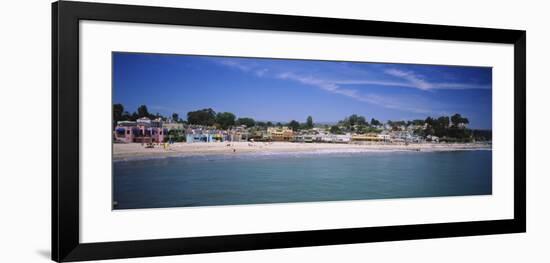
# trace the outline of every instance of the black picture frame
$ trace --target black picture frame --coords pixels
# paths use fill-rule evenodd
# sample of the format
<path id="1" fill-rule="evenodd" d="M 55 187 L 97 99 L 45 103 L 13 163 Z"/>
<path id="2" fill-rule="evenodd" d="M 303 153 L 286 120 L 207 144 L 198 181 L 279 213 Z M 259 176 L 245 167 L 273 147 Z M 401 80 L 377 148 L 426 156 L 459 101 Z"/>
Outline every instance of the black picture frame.
<path id="1" fill-rule="evenodd" d="M 521 30 L 496 29 L 343 19 L 280 15 L 218 11 L 61 1 L 52 4 L 52 216 L 52 259 L 59 262 L 201 253 L 342 244 L 449 237 L 513 233 L 526 232 L 526 69 L 526 32 Z M 79 236 L 79 26 L 80 20 L 87 20 L 212 27 L 351 35 L 480 42 L 513 44 L 514 50 L 514 219 L 479 221 L 339 229 L 198 237 L 93 243 L 80 243 Z"/>

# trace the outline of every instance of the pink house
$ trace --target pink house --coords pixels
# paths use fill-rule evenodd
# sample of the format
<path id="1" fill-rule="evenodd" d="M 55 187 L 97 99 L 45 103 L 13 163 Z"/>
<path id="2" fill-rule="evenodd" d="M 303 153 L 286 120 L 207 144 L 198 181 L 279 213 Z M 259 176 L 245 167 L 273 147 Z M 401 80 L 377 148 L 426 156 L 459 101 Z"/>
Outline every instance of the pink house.
<path id="1" fill-rule="evenodd" d="M 116 126 L 114 130 L 114 138 L 115 142 L 129 143 L 133 142 L 150 143 L 155 143 L 164 142 L 165 137 L 167 134 L 167 129 L 162 128 L 162 121 L 160 118 L 155 120 L 151 120 L 147 117 L 143 117 L 135 121 L 119 121 Z"/>

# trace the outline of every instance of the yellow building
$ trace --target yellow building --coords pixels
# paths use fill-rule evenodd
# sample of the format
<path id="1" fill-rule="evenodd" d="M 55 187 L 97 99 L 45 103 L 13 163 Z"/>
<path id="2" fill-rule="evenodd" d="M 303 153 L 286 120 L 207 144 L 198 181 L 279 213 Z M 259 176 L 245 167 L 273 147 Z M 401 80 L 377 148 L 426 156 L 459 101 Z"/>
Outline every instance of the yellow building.
<path id="1" fill-rule="evenodd" d="M 268 127 L 267 131 L 271 140 L 276 141 L 290 141 L 293 137 L 293 131 L 287 127 L 280 127 L 282 128 L 276 127 Z"/>
<path id="2" fill-rule="evenodd" d="M 365 134 L 358 134 L 352 135 L 352 141 L 382 141 L 384 140 L 382 137 L 375 133 L 369 133 Z"/>

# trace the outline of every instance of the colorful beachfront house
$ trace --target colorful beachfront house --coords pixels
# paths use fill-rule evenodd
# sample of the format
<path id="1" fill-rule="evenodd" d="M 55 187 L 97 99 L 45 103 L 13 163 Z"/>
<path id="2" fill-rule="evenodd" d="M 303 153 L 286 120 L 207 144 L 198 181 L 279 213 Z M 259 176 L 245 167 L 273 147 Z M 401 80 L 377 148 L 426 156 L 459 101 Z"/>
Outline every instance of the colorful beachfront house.
<path id="1" fill-rule="evenodd" d="M 228 140 L 233 142 L 248 141 L 251 136 L 246 126 L 245 125 L 241 125 L 241 126 L 232 127 L 228 132 Z"/>
<path id="2" fill-rule="evenodd" d="M 163 126 L 163 122 L 161 118 L 159 118 L 152 120 L 146 117 L 143 117 L 136 120 L 137 126 L 140 130 L 141 135 L 134 139 L 135 142 L 164 142 L 164 138 L 167 134 L 168 131 L 161 126 Z"/>
<path id="3" fill-rule="evenodd" d="M 253 141 L 271 141 L 271 138 L 267 130 L 255 129 L 251 129 L 248 134 L 248 140 Z"/>
<path id="4" fill-rule="evenodd" d="M 174 130 L 183 130 L 184 128 L 183 123 L 171 122 L 164 122 L 161 126 L 169 131 Z"/>
<path id="5" fill-rule="evenodd" d="M 163 142 L 168 130 L 162 127 L 162 120 L 159 118 L 154 120 L 144 117 L 134 121 L 121 121 L 117 122 L 117 125 L 114 130 L 114 138 L 115 142 L 129 143 L 134 142 L 151 143 L 155 143 Z"/>
<path id="6" fill-rule="evenodd" d="M 209 142 L 218 142 L 229 141 L 230 139 L 229 132 L 215 129 L 211 129 L 203 127 L 197 126 L 199 127 L 190 127 L 185 131 L 186 137 L 186 143 Z"/>
<path id="7" fill-rule="evenodd" d="M 386 132 L 381 132 L 383 133 L 377 134 L 377 137 L 381 140 L 379 141 L 386 142 L 390 142 L 391 138 L 390 134 Z"/>
<path id="8" fill-rule="evenodd" d="M 350 133 L 345 133 L 347 134 L 339 134 L 335 135 L 335 141 L 333 142 L 340 143 L 347 143 L 351 142 L 351 137 L 352 137 Z"/>
<path id="9" fill-rule="evenodd" d="M 186 134 L 186 142 L 188 143 L 207 142 L 218 142 L 225 141 L 222 139 L 224 139 L 222 135 L 220 134 L 210 134 L 208 133 L 200 134 L 196 133 L 198 134 Z"/>
<path id="10" fill-rule="evenodd" d="M 184 141 L 185 137 L 185 134 L 184 125 L 185 124 L 176 122 L 170 119 L 168 119 L 168 120 L 162 123 L 162 127 L 167 130 L 166 137 L 166 141 L 170 142 L 171 143 L 176 142 L 180 142 Z"/>
<path id="11" fill-rule="evenodd" d="M 351 140 L 354 142 L 378 142 L 383 141 L 383 137 L 379 136 L 375 133 L 368 133 L 366 134 L 358 134 L 352 135 L 352 136 Z"/>
<path id="12" fill-rule="evenodd" d="M 351 137 L 352 142 L 389 142 L 391 139 L 390 134 L 386 132 L 382 132 L 380 133 L 374 133 L 360 134 L 356 134 Z"/>
<path id="13" fill-rule="evenodd" d="M 274 141 L 291 141 L 293 138 L 294 134 L 293 130 L 285 126 L 283 127 L 268 127 L 267 132 L 269 137 Z"/>
<path id="14" fill-rule="evenodd" d="M 335 141 L 336 136 L 332 134 L 328 133 L 320 133 L 316 135 L 316 141 L 319 142 L 331 143 Z"/>
<path id="15" fill-rule="evenodd" d="M 118 121 L 116 126 L 114 130 L 114 142 L 129 143 L 134 142 L 134 137 L 138 136 L 141 130 L 137 127 L 137 123 L 134 121 Z"/>
<path id="16" fill-rule="evenodd" d="M 351 142 L 352 135 L 350 133 L 344 134 L 337 134 L 325 133 L 322 133 L 315 135 L 315 141 L 319 142 L 330 143 L 347 143 Z"/>
<path id="17" fill-rule="evenodd" d="M 311 143 L 316 140 L 316 136 L 315 135 L 303 134 L 301 135 L 296 135 L 294 136 L 292 141 L 295 142 Z"/>
<path id="18" fill-rule="evenodd" d="M 412 135 L 410 132 L 404 131 L 395 131 L 390 134 L 391 140 L 392 142 L 399 143 L 409 142 L 412 141 Z"/>
<path id="19" fill-rule="evenodd" d="M 410 131 L 396 131 L 390 133 L 391 141 L 392 142 L 400 143 L 398 142 L 407 143 L 412 142 L 419 143 L 424 141 L 424 139 L 418 135 L 414 135 L 414 133 Z"/>

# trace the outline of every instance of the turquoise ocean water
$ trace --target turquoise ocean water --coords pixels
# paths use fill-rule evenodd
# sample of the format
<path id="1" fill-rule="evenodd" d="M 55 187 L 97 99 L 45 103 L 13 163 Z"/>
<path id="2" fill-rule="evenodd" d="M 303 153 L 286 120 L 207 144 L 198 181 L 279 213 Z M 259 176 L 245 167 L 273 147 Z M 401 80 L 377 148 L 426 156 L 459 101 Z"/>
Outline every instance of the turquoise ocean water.
<path id="1" fill-rule="evenodd" d="M 492 193 L 492 152 L 488 149 L 474 151 L 430 152 L 378 152 L 356 153 L 306 153 L 248 154 L 212 156 L 177 157 L 142 160 L 118 161 L 113 163 L 113 199 L 117 204 L 114 209 L 152 208 L 275 203 L 352 200 L 475 195 L 488 195 Z"/>

